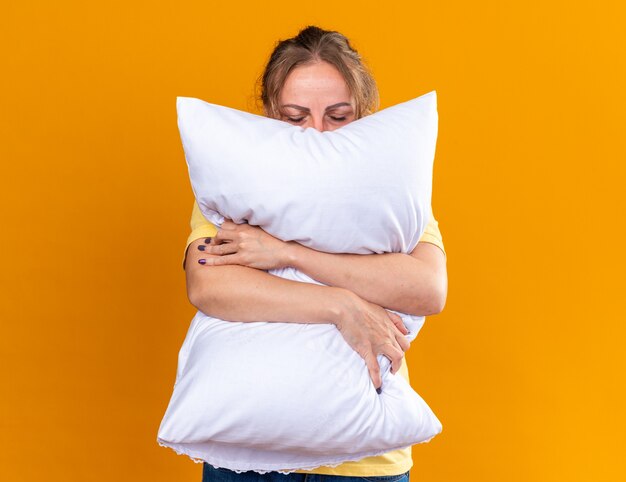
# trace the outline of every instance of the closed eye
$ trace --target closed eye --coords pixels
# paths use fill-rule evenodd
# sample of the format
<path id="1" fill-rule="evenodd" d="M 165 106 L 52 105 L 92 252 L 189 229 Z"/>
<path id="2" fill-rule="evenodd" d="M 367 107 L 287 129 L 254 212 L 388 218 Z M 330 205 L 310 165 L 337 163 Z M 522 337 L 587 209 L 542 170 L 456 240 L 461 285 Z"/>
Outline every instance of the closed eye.
<path id="1" fill-rule="evenodd" d="M 288 116 L 286 117 L 288 121 L 294 123 L 298 123 L 302 122 L 305 118 L 307 116 L 299 117 L 292 117 Z M 333 121 L 340 122 L 347 120 L 347 116 L 329 116 Z"/>

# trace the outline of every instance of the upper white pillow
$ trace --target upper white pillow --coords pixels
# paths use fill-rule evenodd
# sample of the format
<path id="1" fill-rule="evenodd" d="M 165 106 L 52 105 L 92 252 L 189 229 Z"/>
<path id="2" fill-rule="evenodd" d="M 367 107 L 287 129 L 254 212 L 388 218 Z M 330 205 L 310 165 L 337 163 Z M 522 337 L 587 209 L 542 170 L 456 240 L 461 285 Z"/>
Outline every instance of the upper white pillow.
<path id="1" fill-rule="evenodd" d="M 441 424 L 426 403 L 401 376 L 390 374 L 390 360 L 379 354 L 383 391 L 377 395 L 363 359 L 349 346 L 333 324 L 223 321 L 197 312 L 180 350 L 174 391 L 158 432 L 157 442 L 193 459 L 237 471 L 282 472 L 336 465 L 428 441 L 442 430 Z M 220 225 L 225 217 L 259 226 L 279 239 L 292 240 L 321 251 L 355 253 L 409 252 L 416 246 L 430 215 L 431 178 L 437 133 L 436 95 L 434 91 L 410 101 L 390 107 L 330 132 L 305 129 L 280 121 L 189 98 L 177 98 L 179 127 L 192 185 L 200 210 L 213 224 Z M 414 340 L 425 318 L 399 313 L 408 329 L 407 340 Z M 269 272 L 287 279 L 313 283 L 318 282 L 291 267 Z"/>
<path id="2" fill-rule="evenodd" d="M 312 248 L 333 253 L 410 252 L 416 245 L 430 217 L 432 173 L 437 134 L 436 91 L 398 104 L 352 122 L 336 130 L 321 132 L 313 128 L 303 128 L 280 121 L 205 102 L 198 99 L 181 97 L 177 98 L 178 122 L 193 191 L 201 211 L 208 220 L 219 227 L 225 216 L 237 223 L 246 221 L 285 241 L 293 240 Z"/>

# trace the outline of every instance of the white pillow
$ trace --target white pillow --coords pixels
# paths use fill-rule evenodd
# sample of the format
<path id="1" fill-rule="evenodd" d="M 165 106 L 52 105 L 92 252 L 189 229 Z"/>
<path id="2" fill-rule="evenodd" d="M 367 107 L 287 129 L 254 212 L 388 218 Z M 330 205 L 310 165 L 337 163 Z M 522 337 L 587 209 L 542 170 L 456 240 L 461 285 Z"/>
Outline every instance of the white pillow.
<path id="1" fill-rule="evenodd" d="M 158 432 L 157 442 L 197 461 L 237 471 L 284 472 L 339 464 L 428 441 L 443 429 L 434 413 L 403 377 L 391 374 L 389 359 L 379 354 L 383 389 L 380 396 L 374 389 L 364 360 L 349 346 L 333 324 L 222 321 L 197 312 L 180 351 L 174 391 Z M 320 251 L 356 253 L 409 252 L 415 247 L 430 217 L 431 180 L 437 133 L 436 95 L 434 91 L 417 98 L 385 109 L 333 131 L 320 132 L 191 98 L 177 98 L 178 122 L 193 190 L 200 208 L 208 220 L 219 226 L 225 217 L 256 225 L 282 240 L 294 240 Z M 408 329 L 407 340 L 414 340 L 425 318 L 399 313 Z M 303 273 L 291 268 L 269 272 L 288 279 L 318 283 Z"/>

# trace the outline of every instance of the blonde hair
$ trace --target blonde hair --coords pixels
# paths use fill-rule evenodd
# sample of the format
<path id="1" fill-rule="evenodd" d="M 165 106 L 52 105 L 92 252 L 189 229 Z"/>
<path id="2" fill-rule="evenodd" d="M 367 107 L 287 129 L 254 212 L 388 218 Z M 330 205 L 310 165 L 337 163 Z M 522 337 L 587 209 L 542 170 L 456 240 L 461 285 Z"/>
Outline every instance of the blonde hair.
<path id="1" fill-rule="evenodd" d="M 343 77 L 354 99 L 355 106 L 355 119 L 374 113 L 379 107 L 379 97 L 377 85 L 369 70 L 356 50 L 352 48 L 347 38 L 339 32 L 326 30 L 313 26 L 307 26 L 298 33 L 296 37 L 278 41 L 270 57 L 263 73 L 258 79 L 257 84 L 260 91 L 257 101 L 261 102 L 262 106 L 269 117 L 280 118 L 279 99 L 280 93 L 287 77 L 292 70 L 298 66 L 324 61 L 336 67 Z"/>

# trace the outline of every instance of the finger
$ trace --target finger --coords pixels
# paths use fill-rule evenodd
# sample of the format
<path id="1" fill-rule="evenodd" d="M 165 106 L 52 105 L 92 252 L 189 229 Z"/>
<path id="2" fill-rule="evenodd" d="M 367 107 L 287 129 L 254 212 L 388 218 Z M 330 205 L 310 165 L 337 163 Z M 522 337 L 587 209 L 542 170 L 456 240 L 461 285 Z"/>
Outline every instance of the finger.
<path id="1" fill-rule="evenodd" d="M 225 219 L 221 226 L 221 229 L 231 230 L 236 228 L 237 224 L 235 223 L 231 220 L 225 218 Z"/>
<path id="2" fill-rule="evenodd" d="M 230 243 L 226 243 L 213 246 L 207 246 L 204 251 L 209 254 L 217 255 L 221 256 L 226 255 L 233 254 L 238 252 L 238 244 L 232 242 Z"/>
<path id="3" fill-rule="evenodd" d="M 387 311 L 388 314 L 390 318 L 396 327 L 406 336 L 409 332 L 405 325 L 404 325 L 403 321 L 401 317 L 395 313 Z"/>
<path id="4" fill-rule="evenodd" d="M 403 356 L 399 361 L 397 367 L 397 369 L 393 370 L 392 369 L 392 374 L 394 374 L 395 375 L 400 369 L 402 365 L 404 358 Z"/>
<path id="5" fill-rule="evenodd" d="M 369 351 L 367 355 L 364 358 L 366 364 L 371 378 L 375 388 L 378 389 L 381 387 L 382 383 L 380 372 L 380 367 L 376 356 L 373 351 Z"/>
<path id="6" fill-rule="evenodd" d="M 220 229 L 214 237 L 214 242 L 217 244 L 221 244 L 227 242 L 231 242 L 235 239 L 236 235 L 236 231 L 232 230 L 224 230 Z"/>
<path id="7" fill-rule="evenodd" d="M 390 344 L 385 344 L 383 349 L 380 353 L 387 357 L 391 362 L 391 371 L 394 375 L 400 368 L 402 361 L 403 355 L 403 351 Z"/>
<path id="8" fill-rule="evenodd" d="M 406 335 L 408 334 L 408 330 L 407 330 L 405 325 L 401 322 L 397 323 L 394 323 L 393 326 L 392 330 L 395 338 L 398 343 L 398 348 L 400 348 L 405 345 L 407 350 L 408 349 L 408 345 L 400 343 L 399 339 L 400 340 L 406 340 Z M 400 326 L 397 325 L 399 324 Z"/>
<path id="9" fill-rule="evenodd" d="M 403 335 L 399 335 L 401 336 L 396 336 L 396 340 L 401 349 L 405 352 L 410 348 L 410 343 L 408 339 Z"/>
<path id="10" fill-rule="evenodd" d="M 241 264 L 241 261 L 238 255 L 226 255 L 222 256 L 203 258 L 197 261 L 205 266 L 235 265 Z"/>
<path id="11" fill-rule="evenodd" d="M 208 237 L 204 238 L 204 243 L 207 245 L 212 245 L 216 244 L 214 238 L 212 237 Z"/>
<path id="12" fill-rule="evenodd" d="M 409 333 L 408 330 L 404 324 L 402 320 L 397 320 L 399 321 L 394 321 L 394 324 L 399 331 L 404 335 L 406 335 Z"/>

